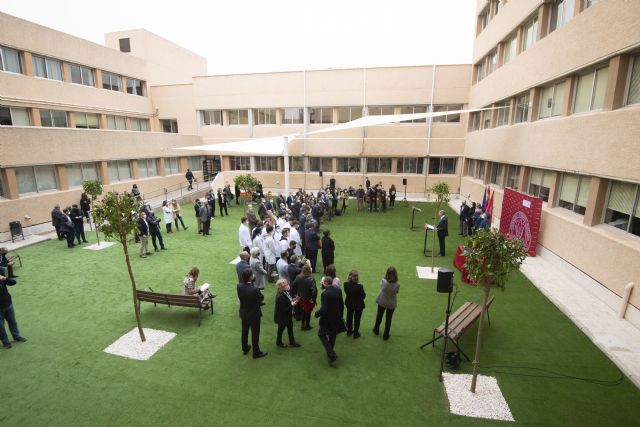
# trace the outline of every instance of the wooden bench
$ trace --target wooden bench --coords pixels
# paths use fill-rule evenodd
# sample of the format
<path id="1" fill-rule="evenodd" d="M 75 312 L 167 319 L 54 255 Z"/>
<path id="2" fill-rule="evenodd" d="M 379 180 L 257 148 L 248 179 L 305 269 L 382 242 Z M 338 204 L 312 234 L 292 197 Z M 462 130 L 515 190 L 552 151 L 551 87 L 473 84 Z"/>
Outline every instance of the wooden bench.
<path id="1" fill-rule="evenodd" d="M 471 301 L 467 301 L 459 308 L 455 312 L 449 316 L 448 337 L 455 346 L 466 359 L 470 361 L 469 357 L 461 350 L 458 344 L 459 339 L 469 327 L 473 325 L 480 316 L 482 309 L 482 305 Z M 421 348 L 429 344 L 435 345 L 435 341 L 444 337 L 446 319 L 439 326 L 434 329 L 433 334 L 433 339 L 427 343 L 420 347 Z M 494 299 L 493 295 L 488 301 L 486 314 L 489 325 L 490 325 L 489 309 Z M 435 334 L 439 334 L 438 338 Z"/>
<path id="2" fill-rule="evenodd" d="M 13 255 L 11 255 L 7 254 L 7 259 L 9 263 L 13 263 L 14 261 L 18 260 L 20 267 L 22 267 L 22 265 L 21 258 L 17 252 L 13 251 Z"/>
<path id="3" fill-rule="evenodd" d="M 138 310 L 140 307 L 140 302 L 150 302 L 154 303 L 154 307 L 158 303 L 170 306 L 190 307 L 199 309 L 199 318 L 198 327 L 201 323 L 202 312 L 209 308 L 213 316 L 213 306 L 212 301 L 210 301 L 208 307 L 202 307 L 200 303 L 198 295 L 188 295 L 166 294 L 155 292 L 149 288 L 149 290 L 136 290 L 136 296 L 138 303 Z"/>

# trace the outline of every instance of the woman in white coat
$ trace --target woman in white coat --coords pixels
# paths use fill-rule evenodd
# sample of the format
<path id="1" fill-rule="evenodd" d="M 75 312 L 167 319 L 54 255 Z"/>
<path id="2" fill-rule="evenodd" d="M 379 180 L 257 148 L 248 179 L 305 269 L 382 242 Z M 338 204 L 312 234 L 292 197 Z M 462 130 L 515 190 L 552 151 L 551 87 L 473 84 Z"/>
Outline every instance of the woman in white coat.
<path id="1" fill-rule="evenodd" d="M 172 226 L 173 220 L 174 220 L 172 207 L 168 204 L 166 200 L 162 202 L 162 209 L 164 213 L 164 220 L 166 228 L 166 232 L 168 233 L 172 233 Z"/>

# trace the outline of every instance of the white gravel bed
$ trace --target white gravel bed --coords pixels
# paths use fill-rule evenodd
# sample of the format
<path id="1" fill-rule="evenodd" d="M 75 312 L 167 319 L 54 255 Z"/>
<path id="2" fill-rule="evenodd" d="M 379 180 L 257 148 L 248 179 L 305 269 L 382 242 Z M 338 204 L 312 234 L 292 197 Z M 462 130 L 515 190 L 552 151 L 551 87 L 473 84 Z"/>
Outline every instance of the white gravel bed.
<path id="1" fill-rule="evenodd" d="M 141 342 L 139 333 L 136 327 L 106 348 L 104 352 L 131 359 L 140 360 L 148 360 L 167 343 L 177 335 L 175 333 L 152 329 L 143 328 L 146 340 L 145 342 Z"/>
<path id="2" fill-rule="evenodd" d="M 508 405 L 502 394 L 495 377 L 479 375 L 477 381 L 475 394 L 470 391 L 472 375 L 466 374 L 457 374 L 443 373 L 444 383 L 450 407 L 450 412 L 454 414 L 470 417 L 490 419 L 506 421 L 515 421 L 512 415 Z"/>

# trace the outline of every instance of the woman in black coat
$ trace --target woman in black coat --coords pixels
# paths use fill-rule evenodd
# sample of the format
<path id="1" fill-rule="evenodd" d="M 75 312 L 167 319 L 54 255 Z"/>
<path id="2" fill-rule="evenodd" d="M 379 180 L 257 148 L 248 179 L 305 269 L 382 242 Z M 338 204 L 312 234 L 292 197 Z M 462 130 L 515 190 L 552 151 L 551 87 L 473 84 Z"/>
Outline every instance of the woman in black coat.
<path id="1" fill-rule="evenodd" d="M 293 333 L 292 308 L 298 304 L 299 299 L 298 297 L 292 298 L 289 293 L 290 289 L 289 282 L 285 279 L 281 279 L 276 282 L 278 292 L 275 301 L 274 321 L 278 324 L 277 335 L 277 339 L 276 343 L 278 347 L 284 348 L 288 346 L 282 342 L 282 335 L 286 327 L 289 340 L 289 346 L 294 347 L 300 347 L 300 345 L 295 341 Z"/>
<path id="2" fill-rule="evenodd" d="M 302 268 L 301 273 L 296 278 L 292 287 L 295 289 L 294 295 L 298 297 L 303 310 L 301 325 L 301 330 L 305 331 L 312 329 L 310 323 L 311 313 L 316 304 L 317 292 L 317 286 L 315 280 L 312 275 L 312 271 L 309 261 Z"/>
<path id="3" fill-rule="evenodd" d="M 346 299 L 345 304 L 347 308 L 347 335 L 353 335 L 354 339 L 356 339 L 360 337 L 359 329 L 362 312 L 365 307 L 364 300 L 366 296 L 363 285 L 359 283 L 359 273 L 355 270 L 353 270 L 349 273 L 348 280 L 344 285 L 344 289 L 346 294 Z"/>
<path id="4" fill-rule="evenodd" d="M 321 240 L 321 244 L 322 248 L 321 248 L 323 267 L 323 271 L 325 271 L 328 265 L 334 264 L 334 259 L 335 245 L 333 241 L 330 236 L 330 230 L 323 230 L 323 236 Z"/>

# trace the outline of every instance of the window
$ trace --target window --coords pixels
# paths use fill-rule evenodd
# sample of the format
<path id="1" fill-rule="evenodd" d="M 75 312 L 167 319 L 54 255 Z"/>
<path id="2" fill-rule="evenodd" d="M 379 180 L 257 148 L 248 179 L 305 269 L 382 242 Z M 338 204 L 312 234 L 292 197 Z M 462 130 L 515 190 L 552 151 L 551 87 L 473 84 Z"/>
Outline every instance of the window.
<path id="1" fill-rule="evenodd" d="M 3 198 L 5 198 L 5 195 L 4 186 L 1 174 L 0 175 L 0 199 Z"/>
<path id="2" fill-rule="evenodd" d="M 497 68 L 497 51 L 495 50 L 489 54 L 488 59 L 489 59 L 488 64 L 488 70 L 487 75 L 488 75 L 494 72 Z"/>
<path id="3" fill-rule="evenodd" d="M 475 175 L 475 179 L 479 179 L 484 180 L 485 173 L 486 167 L 486 161 L 476 160 L 477 168 L 476 166 Z"/>
<path id="4" fill-rule="evenodd" d="M 499 186 L 502 186 L 502 179 L 503 165 L 499 163 L 493 163 L 492 166 L 489 183 L 494 184 Z"/>
<path id="5" fill-rule="evenodd" d="M 122 52 L 126 53 L 131 52 L 130 38 L 120 38 L 119 41 L 119 50 Z"/>
<path id="6" fill-rule="evenodd" d="M 29 110 L 26 108 L 12 107 L 0 106 L 0 125 L 9 126 L 30 126 L 31 124 Z"/>
<path id="7" fill-rule="evenodd" d="M 255 159 L 255 165 L 256 171 L 277 171 L 277 161 L 276 157 L 256 156 Z"/>
<path id="8" fill-rule="evenodd" d="M 178 124 L 177 119 L 163 119 L 165 120 L 160 120 L 162 127 L 164 133 L 178 133 Z"/>
<path id="9" fill-rule="evenodd" d="M 400 114 L 414 114 L 427 113 L 430 107 L 426 105 L 405 105 L 400 107 Z M 426 123 L 426 118 L 421 119 L 407 120 L 401 123 Z"/>
<path id="10" fill-rule="evenodd" d="M 609 190 L 609 196 L 605 214 L 605 223 L 638 236 L 640 236 L 640 204 L 639 199 L 639 185 L 617 181 L 612 181 Z"/>
<path id="11" fill-rule="evenodd" d="M 555 0 L 551 7 L 551 10 L 549 20 L 549 29 L 548 34 L 559 28 L 573 18 L 575 6 L 575 0 Z"/>
<path id="12" fill-rule="evenodd" d="M 304 158 L 302 157 L 290 157 L 289 166 L 289 170 L 292 172 L 304 172 L 305 170 L 304 162 Z"/>
<path id="13" fill-rule="evenodd" d="M 537 36 L 537 17 L 535 17 L 525 25 L 523 30 L 522 45 L 522 53 L 528 49 L 535 43 Z"/>
<path id="14" fill-rule="evenodd" d="M 69 64 L 70 73 L 72 83 L 81 84 L 87 86 L 95 86 L 95 81 L 94 76 L 93 69 L 86 67 L 74 64 Z"/>
<path id="15" fill-rule="evenodd" d="M 474 112 L 472 113 L 471 114 L 471 131 L 475 131 L 480 130 L 481 116 L 481 112 Z"/>
<path id="16" fill-rule="evenodd" d="M 99 118 L 97 114 L 87 113 L 83 113 L 75 112 L 76 124 L 76 128 L 93 129 L 99 129 Z"/>
<path id="17" fill-rule="evenodd" d="M 332 107 L 316 107 L 312 108 L 309 108 L 309 124 L 329 124 L 333 122 L 333 111 Z"/>
<path id="18" fill-rule="evenodd" d="M 465 168 L 464 175 L 467 176 L 472 177 L 474 176 L 475 168 L 475 160 L 471 159 L 467 159 L 465 163 Z"/>
<path id="19" fill-rule="evenodd" d="M 489 19 L 488 18 L 488 10 L 485 9 L 479 16 L 478 18 L 480 27 L 480 31 L 482 31 L 488 24 Z"/>
<path id="20" fill-rule="evenodd" d="M 147 131 L 149 130 L 149 126 L 148 119 L 134 118 L 130 118 L 131 126 L 131 130 L 136 131 Z"/>
<path id="21" fill-rule="evenodd" d="M 492 0 L 493 6 L 493 15 L 494 17 L 498 14 L 500 6 L 500 0 Z"/>
<path id="22" fill-rule="evenodd" d="M 144 96 L 144 84 L 141 80 L 130 78 L 126 78 L 126 92 L 130 94 L 138 95 L 139 96 Z"/>
<path id="23" fill-rule="evenodd" d="M 604 67 L 579 76 L 576 83 L 576 87 L 573 111 L 575 113 L 601 109 L 603 105 L 604 98 L 608 75 L 608 67 Z"/>
<path id="24" fill-rule="evenodd" d="M 99 180 L 98 175 L 97 168 L 95 163 L 77 163 L 73 164 L 66 164 L 66 173 L 69 187 L 78 187 L 82 186 L 84 181 L 89 180 Z"/>
<path id="25" fill-rule="evenodd" d="M 204 110 L 200 112 L 201 114 L 201 125 L 217 125 L 221 126 L 223 124 L 222 115 L 222 110 Z"/>
<path id="26" fill-rule="evenodd" d="M 558 206 L 575 212 L 582 215 L 585 213 L 591 178 L 567 173 L 563 173 L 561 179 L 561 188 L 559 197 Z"/>
<path id="27" fill-rule="evenodd" d="M 304 108 L 284 108 L 283 124 L 302 124 L 304 121 Z"/>
<path id="28" fill-rule="evenodd" d="M 530 102 L 529 99 L 529 95 L 528 93 L 518 97 L 516 100 L 515 123 L 520 123 L 528 121 L 529 107 Z"/>
<path id="29" fill-rule="evenodd" d="M 506 101 L 495 106 L 499 107 L 503 107 L 497 110 L 497 116 L 496 127 L 509 125 L 510 107 L 510 101 Z"/>
<path id="30" fill-rule="evenodd" d="M 108 72 L 102 70 L 102 85 L 103 89 L 104 89 L 122 92 L 122 80 L 121 76 Z"/>
<path id="31" fill-rule="evenodd" d="M 631 104 L 640 103 L 640 55 L 638 55 L 633 58 L 633 63 L 631 67 L 630 75 L 629 88 L 627 96 L 627 104 Z"/>
<path id="32" fill-rule="evenodd" d="M 356 173 L 360 172 L 361 161 L 360 158 L 337 158 L 337 172 L 346 173 Z"/>
<path id="33" fill-rule="evenodd" d="M 332 167 L 332 158 L 309 157 L 309 172 L 316 172 L 320 171 L 327 172 L 331 173 L 333 168 Z"/>
<path id="34" fill-rule="evenodd" d="M 424 158 L 397 158 L 397 173 L 410 174 L 422 174 L 423 170 Z"/>
<path id="35" fill-rule="evenodd" d="M 585 9 L 590 7 L 598 3 L 598 0 L 586 0 L 585 3 Z"/>
<path id="36" fill-rule="evenodd" d="M 58 187 L 54 165 L 49 165 L 47 166 L 23 167 L 16 168 L 15 171 L 16 179 L 19 193 L 24 194 L 58 189 Z"/>
<path id="37" fill-rule="evenodd" d="M 394 106 L 369 106 L 368 109 L 368 116 L 385 115 L 393 115 L 394 113 Z"/>
<path id="38" fill-rule="evenodd" d="M 512 60 L 516 56 L 517 52 L 517 37 L 518 36 L 514 35 L 507 39 L 504 45 L 503 64 L 506 64 Z"/>
<path id="39" fill-rule="evenodd" d="M 179 159 L 176 157 L 172 157 L 170 158 L 165 158 L 164 162 L 165 170 L 165 175 L 170 175 L 179 173 Z"/>
<path id="40" fill-rule="evenodd" d="M 520 165 L 509 165 L 507 172 L 507 180 L 506 187 L 508 187 L 516 190 L 519 188 L 520 174 Z"/>
<path id="41" fill-rule="evenodd" d="M 248 125 L 248 110 L 244 109 L 243 110 L 237 109 L 235 110 L 229 110 L 228 113 L 229 121 L 229 125 Z"/>
<path id="42" fill-rule="evenodd" d="M 252 109 L 253 117 L 253 125 L 271 125 L 276 124 L 276 109 Z"/>
<path id="43" fill-rule="evenodd" d="M 68 127 L 67 112 L 58 110 L 53 110 L 41 109 L 40 111 L 41 125 L 44 127 Z"/>
<path id="44" fill-rule="evenodd" d="M 22 66 L 21 62 L 20 53 L 16 50 L 2 46 L 0 46 L 0 71 L 6 71 L 16 73 L 22 73 Z"/>
<path id="45" fill-rule="evenodd" d="M 548 201 L 549 193 L 551 185 L 552 177 L 552 172 L 539 169 L 532 169 L 530 176 L 528 193 L 533 196 L 542 198 L 546 202 Z"/>
<path id="46" fill-rule="evenodd" d="M 358 119 L 363 116 L 363 106 L 348 106 L 346 107 L 338 107 L 338 123 L 344 123 Z"/>
<path id="47" fill-rule="evenodd" d="M 477 83 L 481 81 L 484 77 L 484 57 L 479 63 L 475 65 L 476 77 L 475 83 L 476 82 Z"/>
<path id="48" fill-rule="evenodd" d="M 39 77 L 56 80 L 63 81 L 62 70 L 62 66 L 60 61 L 50 58 L 34 55 L 32 56 L 33 62 L 33 69 L 35 77 Z"/>
<path id="49" fill-rule="evenodd" d="M 542 89 L 542 93 L 540 97 L 540 101 L 539 118 L 544 118 L 561 115 L 562 111 L 564 98 L 564 81 Z"/>
<path id="50" fill-rule="evenodd" d="M 139 178 L 145 178 L 158 176 L 157 165 L 156 159 L 138 159 L 138 172 Z"/>
<path id="51" fill-rule="evenodd" d="M 126 122 L 125 117 L 119 116 L 107 115 L 107 127 L 108 129 L 119 130 L 126 130 Z"/>
<path id="52" fill-rule="evenodd" d="M 492 110 L 486 110 L 482 112 L 482 129 L 489 129 L 491 126 L 491 120 Z"/>
<path id="53" fill-rule="evenodd" d="M 112 183 L 116 182 L 129 180 L 132 178 L 131 171 L 130 160 L 118 160 L 116 161 L 111 161 L 107 162 L 109 174 L 109 181 Z"/>
<path id="54" fill-rule="evenodd" d="M 231 156 L 230 159 L 230 170 L 251 170 L 251 166 L 250 157 L 246 156 Z"/>
<path id="55" fill-rule="evenodd" d="M 460 113 L 452 113 L 446 115 L 435 117 L 433 118 L 433 122 L 442 123 L 444 122 L 449 123 L 460 123 Z M 434 112 L 439 112 L 458 111 L 462 109 L 462 104 L 454 104 L 452 105 L 434 105 Z"/>
<path id="56" fill-rule="evenodd" d="M 445 158 L 431 157 L 429 160 L 429 174 L 455 174 L 457 158 Z"/>
<path id="57" fill-rule="evenodd" d="M 187 167 L 192 171 L 201 171 L 203 168 L 203 157 L 201 156 L 191 156 L 187 158 Z"/>

